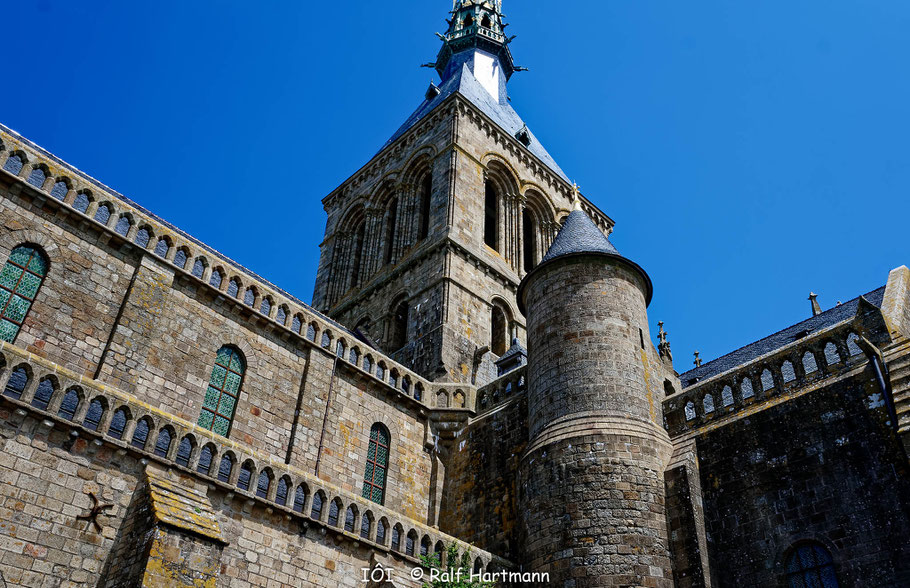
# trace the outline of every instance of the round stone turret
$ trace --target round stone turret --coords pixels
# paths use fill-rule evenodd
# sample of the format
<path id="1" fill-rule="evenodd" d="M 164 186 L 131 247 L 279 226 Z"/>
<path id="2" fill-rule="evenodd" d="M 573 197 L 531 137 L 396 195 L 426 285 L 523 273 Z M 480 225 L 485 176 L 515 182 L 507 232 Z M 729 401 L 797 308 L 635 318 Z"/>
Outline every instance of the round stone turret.
<path id="1" fill-rule="evenodd" d="M 580 588 L 609 586 L 672 587 L 664 504 L 664 471 L 671 454 L 671 443 L 661 424 L 660 378 L 649 370 L 655 353 L 648 334 L 647 307 L 653 290 L 649 277 L 638 265 L 622 257 L 585 213 L 578 209 L 571 214 L 544 259 L 524 279 L 519 288 L 519 305 L 527 317 L 529 353 L 528 382 L 529 444 L 520 466 L 520 507 L 526 562 L 531 572 L 549 572 L 551 585 Z"/>

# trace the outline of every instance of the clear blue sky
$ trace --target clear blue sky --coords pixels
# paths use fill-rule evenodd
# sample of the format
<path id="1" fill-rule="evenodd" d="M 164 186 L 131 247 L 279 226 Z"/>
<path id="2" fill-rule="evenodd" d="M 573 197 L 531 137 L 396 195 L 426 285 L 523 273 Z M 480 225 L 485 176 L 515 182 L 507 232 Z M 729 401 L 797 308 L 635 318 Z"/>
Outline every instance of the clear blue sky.
<path id="1" fill-rule="evenodd" d="M 808 291 L 815 290 L 825 308 L 883 285 L 889 269 L 910 262 L 910 150 L 909 1 L 773 0 L 760 1 L 504 0 L 517 63 L 532 70 L 515 76 L 509 86 L 514 106 L 584 194 L 616 220 L 615 245 L 649 272 L 656 286 L 650 319 L 666 321 L 679 372 L 689 369 L 696 347 L 708 360 L 809 316 Z M 435 59 L 450 0 L 395 2 L 202 1 L 36 0 L 4 3 L 4 73 L 0 102 L 1 121 L 306 301 L 310 301 L 324 222 L 320 199 L 366 162 L 416 107 L 434 73 L 417 65 Z"/>

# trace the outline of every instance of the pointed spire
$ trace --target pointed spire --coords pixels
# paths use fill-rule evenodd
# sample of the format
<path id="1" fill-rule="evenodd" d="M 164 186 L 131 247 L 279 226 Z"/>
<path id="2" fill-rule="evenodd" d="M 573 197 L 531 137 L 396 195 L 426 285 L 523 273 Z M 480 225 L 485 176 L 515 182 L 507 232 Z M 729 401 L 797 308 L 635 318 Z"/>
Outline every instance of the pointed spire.
<path id="1" fill-rule="evenodd" d="M 475 52 L 480 51 L 496 60 L 505 77 L 504 82 L 508 80 L 514 72 L 520 69 L 514 66 L 508 45 L 514 37 L 508 39 L 504 32 L 507 25 L 503 21 L 502 4 L 501 0 L 454 0 L 451 18 L 447 19 L 448 29 L 445 35 L 438 34 L 443 41 L 443 45 L 436 59 L 435 66 L 444 83 L 465 63 L 472 62 Z M 494 70 L 499 68 L 494 63 Z M 454 58 L 462 55 L 460 59 Z"/>

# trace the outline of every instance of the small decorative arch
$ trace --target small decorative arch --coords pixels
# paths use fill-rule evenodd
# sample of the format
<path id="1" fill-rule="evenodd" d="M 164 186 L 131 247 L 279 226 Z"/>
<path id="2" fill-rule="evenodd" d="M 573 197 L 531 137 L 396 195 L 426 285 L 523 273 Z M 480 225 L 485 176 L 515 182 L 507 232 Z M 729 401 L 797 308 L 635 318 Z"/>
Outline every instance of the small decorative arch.
<path id="1" fill-rule="evenodd" d="M 21 171 L 27 161 L 25 154 L 20 151 L 12 153 L 8 158 L 3 167 L 4 170 L 14 175 L 18 175 Z"/>
<path id="2" fill-rule="evenodd" d="M 421 541 L 420 548 L 420 556 L 428 556 L 430 551 L 431 545 L 431 540 L 428 535 L 424 535 Z"/>
<path id="3" fill-rule="evenodd" d="M 189 467 L 191 456 L 196 445 L 195 438 L 191 435 L 185 435 L 179 443 L 175 458 L 175 462 L 182 467 Z"/>
<path id="4" fill-rule="evenodd" d="M 301 483 L 296 489 L 295 492 L 293 506 L 293 510 L 297 512 L 304 512 L 307 498 L 309 493 L 308 488 L 305 483 Z M 312 518 L 319 518 L 315 513 Z"/>
<path id="5" fill-rule="evenodd" d="M 87 212 L 88 208 L 93 201 L 93 197 L 90 191 L 80 191 L 75 198 L 72 205 L 74 209 L 84 214 Z"/>
<path id="6" fill-rule="evenodd" d="M 696 414 L 695 404 L 690 401 L 686 403 L 684 410 L 686 421 L 691 421 L 695 419 L 697 415 Z"/>
<path id="7" fill-rule="evenodd" d="M 107 407 L 107 400 L 100 396 L 93 399 L 90 403 L 83 422 L 83 426 L 88 429 L 93 431 L 97 431 Z"/>
<path id="8" fill-rule="evenodd" d="M 239 294 L 241 287 L 241 281 L 235 277 L 231 278 L 228 284 L 226 292 L 227 296 L 232 298 L 236 298 Z"/>
<path id="9" fill-rule="evenodd" d="M 386 540 L 388 532 L 389 526 L 388 520 L 383 516 L 377 523 L 376 527 L 375 542 L 381 545 L 386 545 Z"/>
<path id="10" fill-rule="evenodd" d="M 722 391 L 721 397 L 722 399 L 722 406 L 727 407 L 734 405 L 734 398 L 732 389 L 730 385 L 725 385 Z"/>
<path id="11" fill-rule="evenodd" d="M 222 457 L 217 474 L 217 479 L 222 482 L 229 483 L 231 478 L 236 460 L 231 452 L 227 452 Z"/>
<path id="12" fill-rule="evenodd" d="M 113 209 L 109 202 L 104 202 L 99 205 L 95 212 L 94 219 L 96 221 L 103 225 L 107 226 L 112 214 Z"/>
<path id="13" fill-rule="evenodd" d="M 133 433 L 133 436 L 131 441 L 131 445 L 139 449 L 144 449 L 148 440 L 149 434 L 152 428 L 152 420 L 148 417 L 144 417 L 139 420 Z"/>
<path id="14" fill-rule="evenodd" d="M 119 217 L 117 222 L 114 228 L 114 232 L 119 235 L 123 237 L 127 237 L 129 232 L 132 227 L 134 223 L 132 215 L 128 213 L 124 213 Z"/>
<path id="15" fill-rule="evenodd" d="M 793 364 L 790 360 L 787 360 L 782 363 L 781 368 L 781 373 L 782 379 L 785 384 L 792 382 L 796 380 L 796 375 L 795 370 Z"/>
<path id="16" fill-rule="evenodd" d="M 740 385 L 741 397 L 744 399 L 748 399 L 754 397 L 754 391 L 752 382 L 750 378 L 744 377 Z"/>
<path id="17" fill-rule="evenodd" d="M 346 343 L 345 339 L 341 338 L 337 341 L 336 349 L 336 353 L 339 357 L 344 358 L 346 351 Z"/>
<path id="18" fill-rule="evenodd" d="M 237 482 L 237 486 L 240 490 L 249 491 L 250 487 L 255 471 L 255 466 L 252 460 L 248 459 L 241 466 Z"/>
<path id="19" fill-rule="evenodd" d="M 250 307 L 254 307 L 258 296 L 258 292 L 256 288 L 250 285 L 245 291 L 243 300 L 246 305 Z"/>
<path id="20" fill-rule="evenodd" d="M 220 290 L 222 286 L 224 271 L 222 267 L 215 267 L 210 275 L 209 284 L 215 288 Z"/>
<path id="21" fill-rule="evenodd" d="M 153 451 L 154 455 L 164 458 L 167 458 L 169 453 L 173 438 L 175 435 L 173 428 L 169 425 L 164 427 L 159 431 L 155 446 Z"/>
<path id="22" fill-rule="evenodd" d="M 276 487 L 275 503 L 281 506 L 286 506 L 292 482 L 289 476 L 285 475 L 280 478 Z"/>
<path id="23" fill-rule="evenodd" d="M 403 528 L 400 524 L 396 523 L 392 529 L 391 540 L 390 546 L 393 551 L 400 552 L 401 550 L 401 539 L 404 533 Z"/>
<path id="24" fill-rule="evenodd" d="M 35 188 L 42 189 L 46 181 L 49 174 L 47 166 L 44 164 L 40 163 L 35 165 L 34 165 L 26 181 Z"/>
<path id="25" fill-rule="evenodd" d="M 454 408 L 466 408 L 466 398 L 465 394 L 461 390 L 457 390 L 454 394 L 453 398 L 454 402 Z"/>
<path id="26" fill-rule="evenodd" d="M 322 348 L 327 349 L 331 347 L 332 338 L 332 334 L 330 330 L 325 330 L 322 335 L 321 344 Z"/>
<path id="27" fill-rule="evenodd" d="M 270 468 L 266 467 L 260 473 L 257 481 L 256 496 L 260 498 L 266 499 L 268 498 L 274 476 Z"/>
<path id="28" fill-rule="evenodd" d="M 812 374 L 818 371 L 818 367 L 816 359 L 814 354 L 810 351 L 806 351 L 803 356 L 802 361 L 804 374 L 808 375 Z"/>
<path id="29" fill-rule="evenodd" d="M 405 554 L 410 556 L 414 555 L 416 545 L 418 540 L 418 536 L 415 530 L 411 529 L 408 533 L 406 537 L 405 546 Z"/>
<path id="30" fill-rule="evenodd" d="M 358 521 L 359 523 L 358 510 L 355 504 L 350 504 L 347 509 L 345 513 L 344 531 L 352 533 L 354 532 L 355 525 Z"/>
<path id="31" fill-rule="evenodd" d="M 32 398 L 31 405 L 40 410 L 46 410 L 52 398 L 58 387 L 57 379 L 53 376 L 46 376 L 40 380 Z"/>
<path id="32" fill-rule="evenodd" d="M 261 302 L 259 310 L 261 314 L 266 316 L 270 316 L 272 308 L 274 303 L 270 296 L 263 296 Z"/>
<path id="33" fill-rule="evenodd" d="M 143 249 L 147 248 L 149 244 L 153 234 L 151 228 L 147 226 L 142 226 L 137 231 L 134 239 L 134 243 L 139 247 Z"/>
<path id="34" fill-rule="evenodd" d="M 847 337 L 846 341 L 848 353 L 850 357 L 858 356 L 858 355 L 862 354 L 862 350 L 858 344 L 859 336 L 854 332 L 850 332 Z"/>
<path id="35" fill-rule="evenodd" d="M 166 259 L 169 253 L 172 246 L 172 242 L 170 238 L 165 236 L 159 238 L 154 248 L 153 253 L 157 256 L 163 259 Z"/>
<path id="36" fill-rule="evenodd" d="M 60 405 L 58 412 L 58 416 L 67 420 L 73 421 L 83 398 L 82 392 L 77 388 L 73 387 L 66 391 Z"/>
<path id="37" fill-rule="evenodd" d="M 206 475 L 211 475 L 211 471 L 217 452 L 214 444 L 208 443 L 202 448 L 197 465 L 197 472 Z"/>
<path id="38" fill-rule="evenodd" d="M 833 366 L 841 362 L 842 359 L 835 343 L 829 341 L 825 344 L 824 351 L 825 361 L 828 366 Z"/>
<path id="39" fill-rule="evenodd" d="M 703 401 L 703 407 L 705 414 L 709 414 L 713 413 L 715 409 L 714 398 L 712 394 L 709 393 L 704 396 Z"/>
<path id="40" fill-rule="evenodd" d="M 311 510 L 311 518 L 318 520 L 322 520 L 323 506 L 326 498 L 324 493 L 321 489 L 314 494 Z"/>
<path id="41" fill-rule="evenodd" d="M 311 341 L 315 342 L 316 340 L 319 329 L 316 323 L 310 323 L 307 327 L 306 338 Z"/>
<path id="42" fill-rule="evenodd" d="M 337 527 L 339 523 L 339 516 L 343 506 L 340 498 L 336 497 L 330 502 L 329 507 L 329 511 L 327 520 L 327 524 L 333 527 Z"/>
<path id="43" fill-rule="evenodd" d="M 795 587 L 809 586 L 821 588 L 838 588 L 839 586 L 833 559 L 829 550 L 820 543 L 813 541 L 803 541 L 791 547 L 785 559 L 785 572 L 788 586 Z"/>
<path id="44" fill-rule="evenodd" d="M 767 367 L 762 371 L 761 375 L 762 391 L 767 391 L 772 390 L 775 386 L 775 384 L 772 372 Z"/>
<path id="45" fill-rule="evenodd" d="M 70 179 L 63 177 L 57 179 L 52 188 L 50 193 L 52 197 L 56 198 L 61 201 L 65 199 L 71 187 Z"/>
<path id="46" fill-rule="evenodd" d="M 198 279 L 203 279 L 208 263 L 207 259 L 204 257 L 197 257 L 194 261 L 191 271 L 191 275 L 192 275 Z"/>
<path id="47" fill-rule="evenodd" d="M 289 311 L 287 306 L 282 304 L 277 308 L 275 318 L 276 322 L 283 326 L 286 325 Z"/>
<path id="48" fill-rule="evenodd" d="M 299 313 L 294 315 L 291 324 L 291 330 L 297 334 L 301 334 L 302 327 L 304 320 L 302 316 Z M 314 332 L 313 339 L 309 339 L 314 341 L 315 336 Z M 307 332 L 307 338 L 310 338 Z"/>
<path id="49" fill-rule="evenodd" d="M 369 373 L 371 373 L 373 369 L 374 361 L 372 356 L 368 354 L 368 355 L 364 356 L 362 367 L 363 370 Z"/>
<path id="50" fill-rule="evenodd" d="M 130 410 L 126 407 L 120 407 L 114 414 L 109 425 L 107 433 L 111 438 L 119 440 L 123 438 L 127 423 L 131 420 Z"/>
<path id="51" fill-rule="evenodd" d="M 189 249 L 186 247 L 179 247 L 175 253 L 173 261 L 174 265 L 181 269 L 186 269 L 187 263 L 191 256 Z"/>

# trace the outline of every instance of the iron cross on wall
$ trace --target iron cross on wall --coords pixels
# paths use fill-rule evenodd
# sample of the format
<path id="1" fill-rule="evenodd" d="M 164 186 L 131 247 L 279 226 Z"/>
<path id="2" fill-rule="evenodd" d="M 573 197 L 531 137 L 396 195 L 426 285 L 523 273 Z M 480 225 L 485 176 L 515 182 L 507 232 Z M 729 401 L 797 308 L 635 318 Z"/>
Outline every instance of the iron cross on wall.
<path id="1" fill-rule="evenodd" d="M 93 505 L 89 513 L 84 515 L 79 515 L 75 518 L 78 520 L 85 520 L 94 525 L 96 531 L 100 533 L 102 530 L 102 525 L 98 522 L 97 517 L 102 514 L 107 514 L 102 511 L 113 508 L 114 504 L 101 504 L 94 494 L 94 493 L 88 491 L 87 495 L 91 498 Z M 88 530 L 88 524 L 85 529 Z"/>

